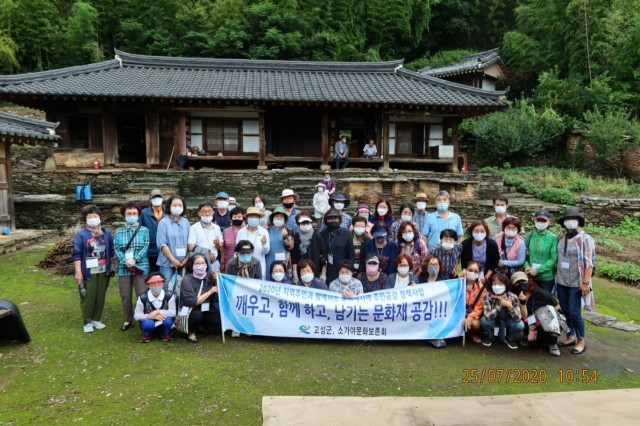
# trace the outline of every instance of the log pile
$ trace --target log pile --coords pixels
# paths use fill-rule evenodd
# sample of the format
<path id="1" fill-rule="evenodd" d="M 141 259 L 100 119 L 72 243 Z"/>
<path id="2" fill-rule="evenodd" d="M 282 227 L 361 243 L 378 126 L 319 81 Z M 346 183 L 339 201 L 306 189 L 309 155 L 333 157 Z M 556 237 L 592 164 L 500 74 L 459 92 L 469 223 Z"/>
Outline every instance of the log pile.
<path id="1" fill-rule="evenodd" d="M 43 260 L 39 262 L 37 266 L 42 269 L 62 275 L 73 275 L 75 271 L 72 259 L 73 244 L 73 240 L 75 236 L 80 229 L 80 226 L 66 230 L 62 238 L 52 249 Z"/>

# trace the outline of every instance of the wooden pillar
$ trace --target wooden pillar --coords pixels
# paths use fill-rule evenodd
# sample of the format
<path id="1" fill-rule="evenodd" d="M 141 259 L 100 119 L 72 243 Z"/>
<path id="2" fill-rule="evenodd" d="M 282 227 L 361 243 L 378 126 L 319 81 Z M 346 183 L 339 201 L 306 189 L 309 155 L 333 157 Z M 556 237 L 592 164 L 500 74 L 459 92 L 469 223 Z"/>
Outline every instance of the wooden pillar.
<path id="1" fill-rule="evenodd" d="M 265 117 L 265 112 L 260 110 L 259 115 L 259 143 L 258 166 L 258 170 L 267 170 L 266 161 L 266 140 Z"/>
<path id="2" fill-rule="evenodd" d="M 6 212 L 6 218 L 4 215 L 0 216 L 0 227 L 9 226 L 12 230 L 15 229 L 15 213 L 12 186 L 12 177 L 10 155 L 10 150 L 11 140 L 7 138 L 4 140 L 0 140 L 0 212 Z"/>
<path id="3" fill-rule="evenodd" d="M 383 170 L 390 170 L 390 134 L 389 119 L 389 115 L 383 113 L 383 123 L 382 123 L 384 134 L 383 157 L 384 155 L 383 162 Z"/>
<path id="4" fill-rule="evenodd" d="M 453 155 L 452 172 L 459 172 L 458 167 L 458 155 L 459 151 L 458 136 L 458 124 L 459 118 L 454 116 L 451 120 L 451 126 L 452 132 L 451 137 L 451 141 L 453 145 Z"/>
<path id="5" fill-rule="evenodd" d="M 331 168 L 329 164 L 329 116 L 327 111 L 322 111 L 321 134 L 321 163 L 320 170 L 328 170 Z"/>
<path id="6" fill-rule="evenodd" d="M 104 165 L 115 165 L 118 161 L 118 145 L 117 122 L 115 114 L 107 112 L 104 112 L 102 116 L 103 145 L 104 155 Z"/>
<path id="7" fill-rule="evenodd" d="M 173 165 L 178 168 L 176 160 L 179 155 L 187 155 L 186 138 L 186 114 L 183 110 L 176 113 L 176 120 L 174 136 L 174 145 L 173 154 L 169 166 Z"/>
<path id="8" fill-rule="evenodd" d="M 146 150 L 146 163 L 149 165 L 155 165 L 159 164 L 160 150 L 160 132 L 159 113 L 147 113 L 145 116 L 145 128 Z"/>

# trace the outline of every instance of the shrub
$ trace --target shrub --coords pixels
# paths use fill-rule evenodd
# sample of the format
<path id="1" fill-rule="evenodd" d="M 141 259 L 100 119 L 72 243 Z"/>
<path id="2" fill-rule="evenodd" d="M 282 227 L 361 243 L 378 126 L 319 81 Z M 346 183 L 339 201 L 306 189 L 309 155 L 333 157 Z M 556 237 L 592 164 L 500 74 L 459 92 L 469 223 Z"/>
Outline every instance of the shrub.
<path id="1" fill-rule="evenodd" d="M 590 186 L 588 181 L 586 180 L 579 180 L 575 182 L 574 182 L 567 188 L 569 191 L 576 192 L 584 192 L 588 191 Z"/>
<path id="2" fill-rule="evenodd" d="M 610 228 L 610 232 L 613 234 L 627 237 L 632 236 L 636 236 L 640 235 L 640 219 L 636 219 L 627 217 L 624 217 L 620 224 L 614 228 Z"/>
<path id="3" fill-rule="evenodd" d="M 629 262 L 622 264 L 611 263 L 605 261 L 597 263 L 597 274 L 608 277 L 615 281 L 620 281 L 633 284 L 639 287 L 640 283 L 640 267 L 634 264 Z"/>
<path id="4" fill-rule="evenodd" d="M 542 190 L 537 193 L 537 197 L 544 201 L 551 202 L 551 203 L 569 205 L 575 205 L 579 199 L 570 191 L 565 189 L 551 188 L 547 188 Z"/>
<path id="5" fill-rule="evenodd" d="M 500 171 L 497 169 L 493 167 L 485 167 L 478 170 L 478 173 L 495 174 L 500 174 Z"/>
<path id="6" fill-rule="evenodd" d="M 535 196 L 539 196 L 540 191 L 539 187 L 534 184 L 530 182 L 523 182 L 519 185 L 517 187 L 519 191 L 527 194 Z"/>

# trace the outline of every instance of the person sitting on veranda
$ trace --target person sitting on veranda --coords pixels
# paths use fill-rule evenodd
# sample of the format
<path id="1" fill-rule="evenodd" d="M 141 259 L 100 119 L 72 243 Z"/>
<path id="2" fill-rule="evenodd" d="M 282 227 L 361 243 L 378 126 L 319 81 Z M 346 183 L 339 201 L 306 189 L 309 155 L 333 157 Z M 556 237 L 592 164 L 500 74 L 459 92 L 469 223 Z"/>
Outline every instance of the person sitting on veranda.
<path id="1" fill-rule="evenodd" d="M 364 147 L 363 152 L 365 158 L 377 158 L 378 154 L 376 146 L 373 139 L 369 139 L 368 144 L 367 143 Z"/>

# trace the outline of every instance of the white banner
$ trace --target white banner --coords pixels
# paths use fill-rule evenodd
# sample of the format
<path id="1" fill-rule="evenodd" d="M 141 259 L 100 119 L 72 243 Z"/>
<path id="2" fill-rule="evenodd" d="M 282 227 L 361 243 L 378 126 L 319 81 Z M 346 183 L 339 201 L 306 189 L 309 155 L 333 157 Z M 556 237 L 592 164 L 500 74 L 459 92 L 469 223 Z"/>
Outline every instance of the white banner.
<path id="1" fill-rule="evenodd" d="M 383 290 L 365 294 L 352 298 L 343 298 L 340 293 L 272 282 L 219 274 L 218 279 L 222 331 L 233 330 L 244 334 L 284 337 L 378 340 L 416 340 L 458 337 L 464 334 L 463 324 L 465 316 L 465 298 L 464 279 L 455 279 L 397 289 Z"/>

